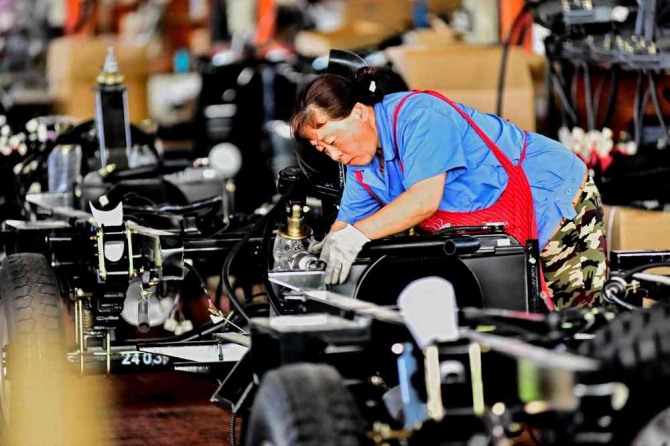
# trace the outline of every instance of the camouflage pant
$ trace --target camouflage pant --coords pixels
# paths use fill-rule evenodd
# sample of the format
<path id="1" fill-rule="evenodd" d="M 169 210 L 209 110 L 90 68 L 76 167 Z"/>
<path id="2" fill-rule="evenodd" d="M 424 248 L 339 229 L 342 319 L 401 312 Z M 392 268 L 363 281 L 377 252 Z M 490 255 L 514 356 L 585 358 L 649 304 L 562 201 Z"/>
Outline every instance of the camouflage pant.
<path id="1" fill-rule="evenodd" d="M 541 253 L 542 266 L 546 281 L 557 309 L 597 305 L 602 302 L 602 288 L 607 277 L 607 248 L 603 217 L 603 210 L 600 195 L 590 175 L 575 205 L 576 217 L 572 220 L 564 220 L 559 228 L 549 241 Z"/>

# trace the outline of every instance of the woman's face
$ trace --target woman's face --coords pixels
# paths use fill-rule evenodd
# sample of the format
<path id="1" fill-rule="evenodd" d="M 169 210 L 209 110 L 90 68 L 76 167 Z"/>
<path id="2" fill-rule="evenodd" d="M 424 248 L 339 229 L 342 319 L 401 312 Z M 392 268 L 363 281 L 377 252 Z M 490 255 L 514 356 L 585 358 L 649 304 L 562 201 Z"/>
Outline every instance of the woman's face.
<path id="1" fill-rule="evenodd" d="M 324 111 L 317 109 L 315 113 L 317 127 L 308 127 L 305 135 L 311 144 L 318 150 L 327 154 L 331 159 L 346 165 L 361 166 L 369 164 L 375 155 L 378 147 L 378 137 L 375 123 L 373 107 L 357 103 L 348 117 L 338 120 L 331 120 Z"/>

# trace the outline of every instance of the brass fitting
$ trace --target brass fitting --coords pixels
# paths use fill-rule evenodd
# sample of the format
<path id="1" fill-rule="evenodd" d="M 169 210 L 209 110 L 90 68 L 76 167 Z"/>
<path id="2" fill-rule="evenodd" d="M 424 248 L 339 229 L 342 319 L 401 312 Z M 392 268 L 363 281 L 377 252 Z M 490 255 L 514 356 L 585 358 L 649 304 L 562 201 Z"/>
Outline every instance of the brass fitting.
<path id="1" fill-rule="evenodd" d="M 286 227 L 283 227 L 278 230 L 279 235 L 290 240 L 301 240 L 309 237 L 312 233 L 312 229 L 304 224 L 304 217 L 302 213 L 302 207 L 298 204 L 294 204 L 291 209 L 291 214 L 287 219 L 287 223 Z"/>

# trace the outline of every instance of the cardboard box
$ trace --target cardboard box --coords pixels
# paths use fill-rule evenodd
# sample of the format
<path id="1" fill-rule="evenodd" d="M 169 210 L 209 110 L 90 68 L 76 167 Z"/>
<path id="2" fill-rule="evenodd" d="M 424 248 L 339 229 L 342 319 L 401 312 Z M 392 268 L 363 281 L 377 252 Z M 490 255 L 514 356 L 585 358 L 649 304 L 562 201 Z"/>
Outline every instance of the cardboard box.
<path id="1" fill-rule="evenodd" d="M 427 29 L 417 29 L 407 33 L 404 36 L 403 41 L 406 46 L 413 46 L 422 48 L 431 47 L 429 48 L 451 46 L 459 43 L 456 34 L 450 28 L 436 29 Z"/>
<path id="2" fill-rule="evenodd" d="M 426 47 L 404 46 L 387 49 L 387 53 L 395 67 L 412 89 L 430 89 L 439 91 L 454 101 L 461 102 L 484 113 L 496 113 L 498 75 L 502 53 L 501 47 L 495 46 L 453 45 L 441 47 Z M 523 50 L 512 48 L 509 54 L 505 83 L 502 116 L 524 129 L 531 131 L 536 129 L 535 94 L 528 58 Z"/>
<path id="3" fill-rule="evenodd" d="M 656 211 L 650 211 L 618 206 L 605 206 L 605 222 L 607 233 L 609 251 L 616 250 L 657 250 L 670 249 L 670 212 Z"/>
<path id="4" fill-rule="evenodd" d="M 100 71 L 109 46 L 113 46 L 120 69 L 125 78 L 125 83 L 128 89 L 128 98 L 131 121 L 136 122 L 148 117 L 147 102 L 147 82 L 149 71 L 149 66 L 146 47 L 125 44 L 112 37 L 87 37 L 69 36 L 52 40 L 49 48 L 47 62 L 47 74 L 57 113 L 72 116 L 79 119 L 89 119 L 94 117 L 95 103 L 94 89 L 97 84 L 96 78 Z"/>
<path id="5" fill-rule="evenodd" d="M 355 23 L 362 20 L 379 24 L 396 31 L 405 30 L 411 28 L 412 18 L 412 0 L 349 0 L 344 3 L 343 18 L 344 25 Z"/>
<path id="6" fill-rule="evenodd" d="M 330 49 L 354 50 L 377 44 L 393 34 L 393 32 L 390 28 L 376 23 L 365 21 L 358 21 L 348 25 L 343 28 L 328 32 L 300 31 L 295 40 L 295 47 L 297 52 L 306 57 L 316 57 L 327 55 Z"/>

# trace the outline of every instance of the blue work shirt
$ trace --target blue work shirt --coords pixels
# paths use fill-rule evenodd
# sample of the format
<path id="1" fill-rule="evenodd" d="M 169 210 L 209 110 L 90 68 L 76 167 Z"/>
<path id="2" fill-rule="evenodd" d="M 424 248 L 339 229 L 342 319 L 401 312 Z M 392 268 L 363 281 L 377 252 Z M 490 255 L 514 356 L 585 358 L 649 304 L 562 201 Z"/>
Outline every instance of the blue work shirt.
<path id="1" fill-rule="evenodd" d="M 348 166 L 345 188 L 339 210 L 338 219 L 352 224 L 378 211 L 382 206 L 355 178 L 354 171 L 362 171 L 364 181 L 384 203 L 389 203 L 419 181 L 447 172 L 443 196 L 439 206 L 439 210 L 468 212 L 486 208 L 496 203 L 507 184 L 507 173 L 491 151 L 463 117 L 450 104 L 428 94 L 415 94 L 404 103 L 398 116 L 397 139 L 400 157 L 404 165 L 404 174 L 400 169 L 400 164 L 395 152 L 393 134 L 393 114 L 398 103 L 408 92 L 389 94 L 374 107 L 376 126 L 385 164 L 384 172 L 380 172 L 378 156 L 365 166 Z M 563 219 L 573 219 L 576 215 L 572 202 L 581 185 L 586 173 L 586 166 L 578 157 L 558 142 L 538 134 L 527 132 L 527 151 L 523 164 L 523 168 L 531 187 L 538 230 L 540 247 L 544 247 Z M 505 154 L 515 165 L 519 162 L 524 140 L 524 130 L 495 115 L 482 113 L 458 103 L 461 108 Z"/>

